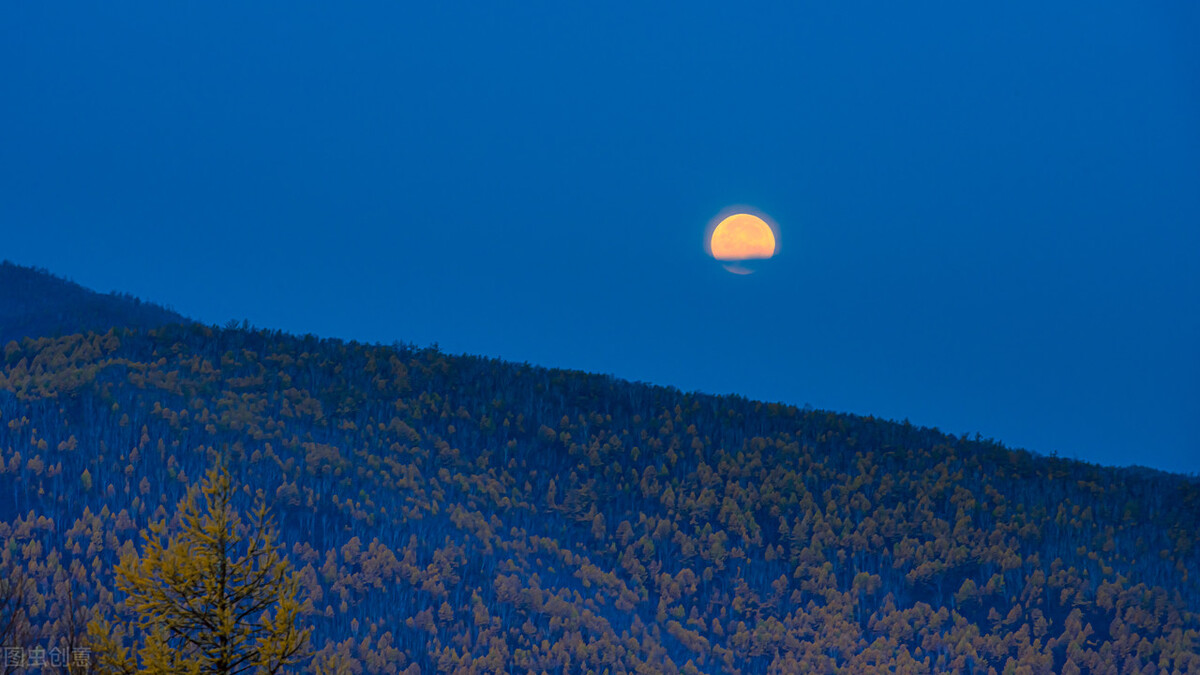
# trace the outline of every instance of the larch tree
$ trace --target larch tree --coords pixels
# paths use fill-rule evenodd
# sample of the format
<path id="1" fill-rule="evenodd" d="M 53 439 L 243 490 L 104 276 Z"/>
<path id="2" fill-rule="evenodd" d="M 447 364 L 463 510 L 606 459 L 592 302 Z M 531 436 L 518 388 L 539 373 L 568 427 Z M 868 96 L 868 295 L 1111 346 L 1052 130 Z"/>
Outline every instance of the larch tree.
<path id="1" fill-rule="evenodd" d="M 212 468 L 199 488 L 193 486 L 178 504 L 181 529 L 168 538 L 166 519 L 153 523 L 143 534 L 142 552 L 127 554 L 115 568 L 117 588 L 125 594 L 123 609 L 128 622 L 112 624 L 100 617 L 90 622 L 89 632 L 101 672 L 135 675 L 182 673 L 233 675 L 244 673 L 276 674 L 305 657 L 310 630 L 297 627 L 303 609 L 299 596 L 299 579 L 281 553 L 265 504 L 260 502 L 246 523 L 231 502 L 236 490 L 226 467 Z"/>
<path id="2" fill-rule="evenodd" d="M 10 559 L 6 551 L 0 551 L 0 675 L 6 675 L 16 670 L 17 666 L 10 664 L 5 649 L 23 649 L 29 638 L 30 628 L 28 620 L 28 591 L 30 585 L 24 571 Z"/>

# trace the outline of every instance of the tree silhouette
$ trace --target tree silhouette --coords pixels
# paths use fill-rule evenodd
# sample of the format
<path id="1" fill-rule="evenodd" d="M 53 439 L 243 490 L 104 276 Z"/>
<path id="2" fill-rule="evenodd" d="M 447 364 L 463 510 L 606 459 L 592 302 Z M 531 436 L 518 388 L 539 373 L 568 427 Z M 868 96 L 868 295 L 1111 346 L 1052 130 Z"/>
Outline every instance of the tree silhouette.
<path id="1" fill-rule="evenodd" d="M 166 539 L 167 519 L 160 519 L 143 532 L 143 551 L 125 555 L 115 569 L 117 588 L 127 595 L 123 605 L 133 619 L 124 625 L 112 625 L 98 618 L 88 626 L 102 672 L 144 675 L 163 673 L 210 673 L 226 675 L 248 672 L 273 674 L 301 659 L 307 646 L 309 630 L 296 628 L 302 609 L 299 597 L 299 577 L 291 572 L 288 561 L 280 553 L 265 505 L 261 502 L 246 525 L 231 504 L 235 489 L 228 470 L 222 465 L 209 471 L 201 487 L 190 488 L 178 507 L 181 531 Z M 204 500 L 203 510 L 197 505 L 200 494 Z"/>

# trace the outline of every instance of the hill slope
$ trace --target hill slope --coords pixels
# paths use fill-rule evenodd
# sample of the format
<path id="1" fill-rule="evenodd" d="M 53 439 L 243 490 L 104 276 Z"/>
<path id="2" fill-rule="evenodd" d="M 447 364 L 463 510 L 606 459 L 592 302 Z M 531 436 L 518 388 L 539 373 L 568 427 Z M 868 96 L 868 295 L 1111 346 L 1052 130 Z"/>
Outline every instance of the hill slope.
<path id="1" fill-rule="evenodd" d="M 187 321 L 182 316 L 170 310 L 126 295 L 100 294 L 54 276 L 43 270 L 20 266 L 4 260 L 0 265 L 0 347 L 10 341 L 28 337 L 70 334 L 88 330 L 103 332 L 113 327 L 150 327 Z"/>
<path id="2" fill-rule="evenodd" d="M 0 377 L 0 534 L 6 542 L 0 563 L 33 577 L 29 639 L 46 645 L 72 632 L 80 614 L 114 611 L 112 567 L 150 519 L 169 516 L 188 485 L 223 453 L 246 487 L 243 507 L 258 493 L 270 503 L 311 604 L 314 648 L 343 654 L 357 672 L 863 673 L 880 672 L 1200 672 L 1200 559 L 1194 538 L 1200 526 L 1200 488 L 1184 477 L 1107 468 L 1030 454 L 897 423 L 725 397 L 705 396 L 599 376 L 397 346 L 387 347 L 194 325 L 24 340 L 5 349 Z"/>

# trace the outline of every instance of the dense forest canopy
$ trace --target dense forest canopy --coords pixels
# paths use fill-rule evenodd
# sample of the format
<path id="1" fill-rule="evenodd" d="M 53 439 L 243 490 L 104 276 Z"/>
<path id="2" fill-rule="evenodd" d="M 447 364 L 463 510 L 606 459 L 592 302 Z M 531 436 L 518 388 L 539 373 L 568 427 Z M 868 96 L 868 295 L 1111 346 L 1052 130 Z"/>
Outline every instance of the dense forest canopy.
<path id="1" fill-rule="evenodd" d="M 240 483 L 240 506 L 267 501 L 301 584 L 313 650 L 356 673 L 819 673 L 924 672 L 1067 673 L 1200 672 L 1200 549 L 1200 486 L 1187 477 L 1044 457 L 912 425 L 726 396 L 701 395 L 581 372 L 547 369 L 402 345 L 369 345 L 261 330 L 162 323 L 152 314 L 111 330 L 9 340 L 0 350 L 0 570 L 28 579 L 17 633 L 30 645 L 77 639 L 82 616 L 113 614 L 123 598 L 112 572 L 151 520 L 172 519 L 175 503 L 222 457 Z"/>

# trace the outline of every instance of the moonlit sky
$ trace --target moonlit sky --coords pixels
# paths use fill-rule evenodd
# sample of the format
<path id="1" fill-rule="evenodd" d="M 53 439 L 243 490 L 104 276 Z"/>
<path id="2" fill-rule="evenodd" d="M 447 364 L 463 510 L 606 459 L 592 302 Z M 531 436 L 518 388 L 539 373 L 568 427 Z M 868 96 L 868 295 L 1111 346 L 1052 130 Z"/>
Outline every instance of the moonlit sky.
<path id="1" fill-rule="evenodd" d="M 1194 2 L 1002 3 L 694 3 L 680 4 L 524 2 L 474 7 L 457 3 L 22 3 L 0 7 L 0 258 L 45 268 L 95 289 L 128 291 L 209 323 L 246 318 L 258 326 L 385 343 L 400 341 L 696 389 L 893 418 L 1096 462 L 1200 472 L 1200 12 Z M 779 223 L 781 253 L 747 277 L 730 274 L 703 252 L 707 221 L 730 204 L 752 204 Z"/>

